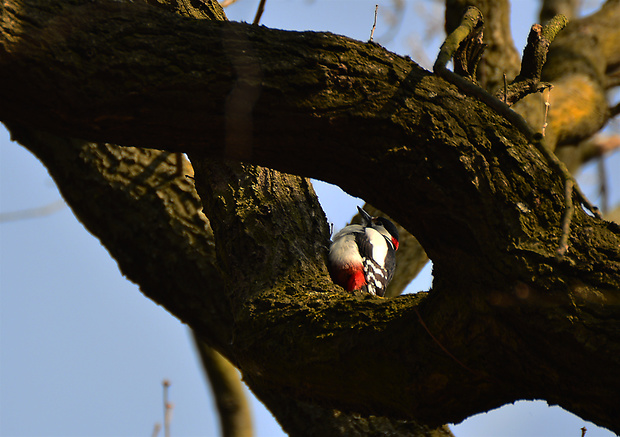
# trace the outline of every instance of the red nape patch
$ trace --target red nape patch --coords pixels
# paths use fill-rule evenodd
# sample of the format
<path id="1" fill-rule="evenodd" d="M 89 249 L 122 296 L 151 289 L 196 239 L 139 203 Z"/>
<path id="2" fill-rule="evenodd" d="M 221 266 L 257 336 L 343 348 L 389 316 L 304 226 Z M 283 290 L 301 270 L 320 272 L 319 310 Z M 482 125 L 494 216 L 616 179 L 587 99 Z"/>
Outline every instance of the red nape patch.
<path id="1" fill-rule="evenodd" d="M 398 250 L 399 245 L 399 241 L 395 238 L 392 238 L 392 242 L 394 246 L 394 249 L 397 250 Z"/>

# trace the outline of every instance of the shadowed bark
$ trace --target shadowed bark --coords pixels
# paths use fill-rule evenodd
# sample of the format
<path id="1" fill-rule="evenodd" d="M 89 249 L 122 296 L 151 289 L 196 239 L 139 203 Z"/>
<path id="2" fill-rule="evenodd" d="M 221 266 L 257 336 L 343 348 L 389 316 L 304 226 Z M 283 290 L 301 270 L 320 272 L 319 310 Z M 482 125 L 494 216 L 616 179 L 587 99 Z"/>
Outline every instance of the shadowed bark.
<path id="1" fill-rule="evenodd" d="M 127 276 L 141 285 L 141 290 L 193 328 L 196 334 L 239 368 L 250 387 L 267 402 L 277 393 L 272 409 L 286 428 L 293 420 L 282 402 L 287 397 L 310 417 L 319 410 L 323 419 L 332 410 L 388 417 L 392 427 L 405 418 L 434 427 L 520 399 L 546 399 L 616 432 L 620 431 L 618 396 L 620 389 L 620 227 L 575 210 L 567 254 L 561 261 L 555 257 L 565 204 L 563 183 L 540 153 L 500 115 L 441 79 L 381 47 L 325 33 L 286 32 L 240 24 L 186 19 L 141 4 L 8 1 L 3 12 L 0 46 L 0 98 L 0 119 L 45 163 L 78 217 L 108 248 Z M 307 179 L 278 171 L 321 178 L 371 202 L 414 234 L 435 264 L 432 291 L 390 299 L 345 293 L 331 282 L 324 263 L 329 234 L 325 218 Z M 188 152 L 196 171 L 196 183 L 204 211 L 213 228 L 212 240 L 177 225 L 165 196 L 132 188 L 169 156 L 168 152 Z M 134 160 L 107 158 L 132 149 L 115 146 L 96 147 L 39 133 L 34 128 L 68 136 L 164 149 L 129 175 L 128 189 L 117 195 L 96 184 L 112 161 L 133 168 Z M 206 220 L 198 211 L 200 205 L 189 188 L 188 226 L 205 227 Z M 554 137 L 591 136 L 599 120 L 578 132 L 559 125 Z M 101 196 L 118 205 L 113 211 L 101 210 Z M 603 41 L 598 48 L 609 63 L 613 56 Z M 589 29 L 607 21 L 601 16 L 588 19 Z M 81 172 L 86 183 L 76 186 L 73 172 Z M 190 182 L 182 178 L 169 187 L 187 187 Z M 101 160 L 84 158 L 105 151 Z M 604 13 L 615 13 L 613 1 Z"/>

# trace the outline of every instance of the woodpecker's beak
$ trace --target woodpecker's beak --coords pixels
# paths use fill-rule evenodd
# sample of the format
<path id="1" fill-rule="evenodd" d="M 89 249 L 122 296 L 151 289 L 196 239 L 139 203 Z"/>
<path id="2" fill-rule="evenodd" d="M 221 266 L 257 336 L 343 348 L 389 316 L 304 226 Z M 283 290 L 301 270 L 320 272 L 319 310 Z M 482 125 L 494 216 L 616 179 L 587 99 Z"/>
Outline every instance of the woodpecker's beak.
<path id="1" fill-rule="evenodd" d="M 367 224 L 371 224 L 372 222 L 372 218 L 365 210 L 358 206 L 357 208 L 359 212 L 362 217 L 363 221 L 367 223 Z"/>

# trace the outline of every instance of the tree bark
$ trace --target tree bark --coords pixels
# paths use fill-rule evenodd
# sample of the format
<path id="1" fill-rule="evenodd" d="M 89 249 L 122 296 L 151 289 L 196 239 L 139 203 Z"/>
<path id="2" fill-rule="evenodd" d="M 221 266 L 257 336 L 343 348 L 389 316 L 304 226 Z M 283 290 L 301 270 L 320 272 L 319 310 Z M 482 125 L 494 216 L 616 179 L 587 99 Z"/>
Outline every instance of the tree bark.
<path id="1" fill-rule="evenodd" d="M 137 4 L 29 1 L 5 3 L 0 44 L 0 97 L 0 118 L 12 127 L 13 136 L 30 146 L 48 167 L 68 201 L 90 230 L 101 238 L 129 277 L 139 283 L 144 293 L 166 307 L 238 367 L 254 391 L 267 397 L 274 392 L 323 407 L 400 419 L 414 419 L 434 427 L 520 399 L 543 399 L 620 433 L 620 227 L 575 210 L 566 257 L 555 257 L 565 203 L 562 179 L 512 125 L 489 108 L 409 61 L 376 46 L 329 34 L 285 32 L 239 24 L 185 19 Z M 328 234 L 325 218 L 307 180 L 254 166 L 255 164 L 331 182 L 385 211 L 416 236 L 434 263 L 434 283 L 431 292 L 389 299 L 345 293 L 331 282 L 324 265 Z M 206 214 L 213 226 L 213 241 L 186 233 L 186 227 L 205 226 L 192 193 L 187 222 L 170 222 L 169 203 L 151 191 L 146 201 L 137 186 L 115 199 L 119 208 L 102 212 L 95 194 L 98 169 L 76 168 L 89 148 L 79 143 L 71 158 L 54 137 L 32 131 L 32 127 L 62 135 L 189 153 L 196 170 L 196 184 Z M 157 164 L 145 163 L 126 177 L 142 181 Z M 71 174 L 79 170 L 93 185 L 76 186 Z M 214 157 L 246 162 L 217 162 Z M 190 183 L 182 178 L 172 188 Z M 116 165 L 134 165 L 121 158 Z M 136 240 L 128 249 L 126 237 Z"/>

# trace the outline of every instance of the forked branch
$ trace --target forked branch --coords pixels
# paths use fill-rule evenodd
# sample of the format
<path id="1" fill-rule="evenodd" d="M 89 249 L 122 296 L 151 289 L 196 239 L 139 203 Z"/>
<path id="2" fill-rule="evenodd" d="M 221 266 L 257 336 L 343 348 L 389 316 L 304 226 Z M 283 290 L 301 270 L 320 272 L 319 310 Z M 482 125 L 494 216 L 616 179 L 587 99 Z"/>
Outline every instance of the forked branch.
<path id="1" fill-rule="evenodd" d="M 568 22 L 567 18 L 562 15 L 557 15 L 544 27 L 538 24 L 533 25 L 529 34 L 527 44 L 524 50 L 521 65 L 521 70 L 519 74 L 512 83 L 507 86 L 506 90 L 501 90 L 496 93 L 496 98 L 502 98 L 505 94 L 505 103 L 510 106 L 530 94 L 537 92 L 541 92 L 552 85 L 541 81 L 541 75 L 543 67 L 546 61 L 549 46 L 559 32 L 565 27 Z"/>

